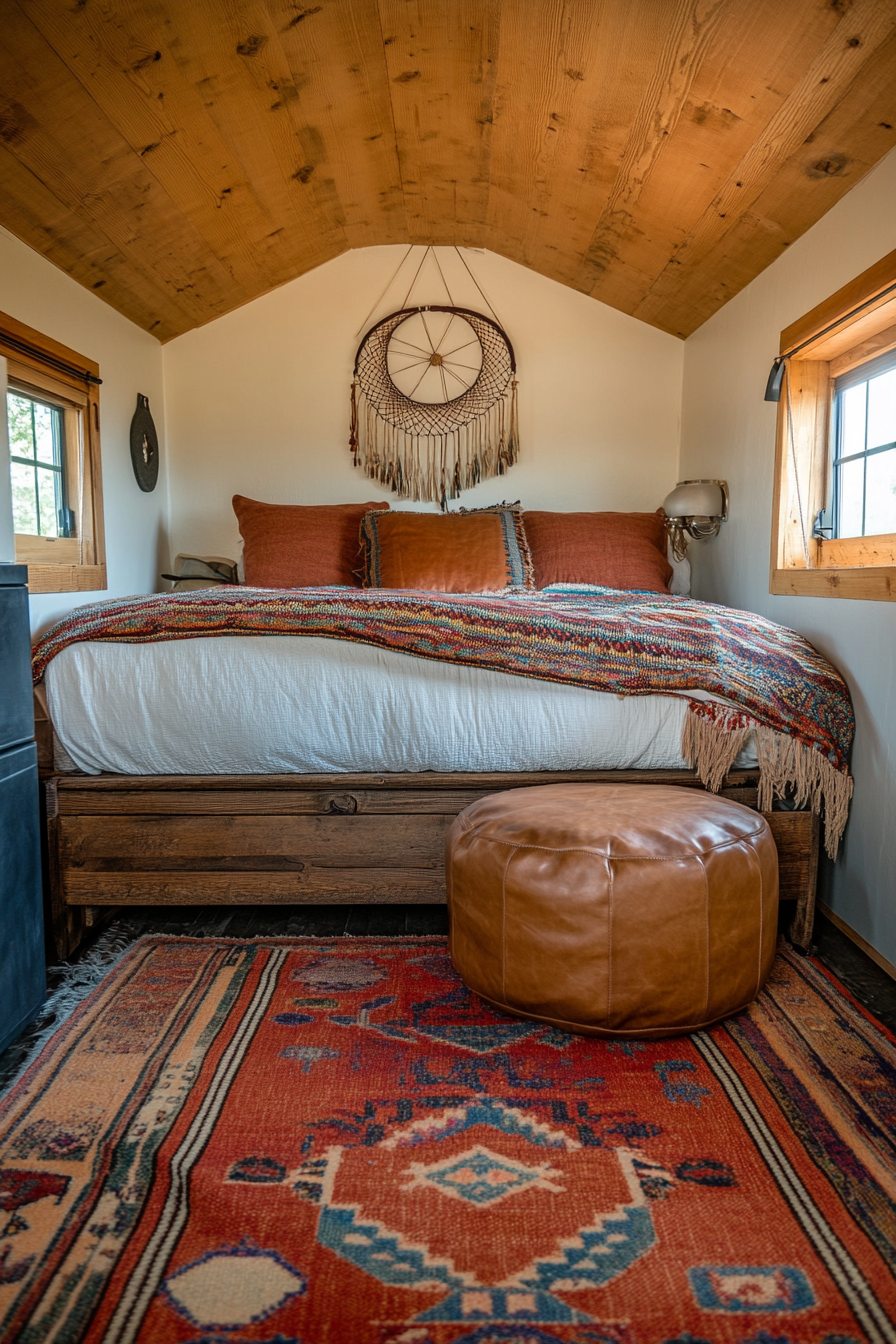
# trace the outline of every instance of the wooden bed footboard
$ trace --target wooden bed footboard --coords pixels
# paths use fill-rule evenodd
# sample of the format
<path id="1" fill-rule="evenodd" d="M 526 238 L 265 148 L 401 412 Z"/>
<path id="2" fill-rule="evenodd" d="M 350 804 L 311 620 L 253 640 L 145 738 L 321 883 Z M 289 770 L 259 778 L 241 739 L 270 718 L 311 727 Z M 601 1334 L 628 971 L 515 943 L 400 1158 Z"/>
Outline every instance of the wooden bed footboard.
<path id="1" fill-rule="evenodd" d="M 651 783 L 704 788 L 692 771 L 590 771 L 510 773 L 199 776 L 48 775 L 43 781 L 46 820 L 52 937 L 60 959 L 70 955 L 89 926 L 110 906 L 192 904 L 444 903 L 444 849 L 446 833 L 458 812 L 486 794 L 511 788 L 565 782 Z M 766 814 L 779 850 L 782 898 L 798 902 L 789 936 L 807 950 L 812 936 L 819 843 L 819 819 L 806 812 L 774 812 Z M 721 795 L 755 808 L 758 802 L 756 771 L 735 771 L 727 777 Z"/>

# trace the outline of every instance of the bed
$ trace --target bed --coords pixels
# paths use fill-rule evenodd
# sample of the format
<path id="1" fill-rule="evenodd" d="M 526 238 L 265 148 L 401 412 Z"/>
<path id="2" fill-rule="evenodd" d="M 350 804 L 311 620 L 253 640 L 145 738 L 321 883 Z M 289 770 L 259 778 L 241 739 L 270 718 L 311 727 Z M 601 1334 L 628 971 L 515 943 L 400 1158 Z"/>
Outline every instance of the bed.
<path id="1" fill-rule="evenodd" d="M 336 589 L 234 589 L 123 599 L 81 609 L 55 627 L 35 648 L 35 675 L 43 685 L 57 743 L 55 765 L 44 777 L 53 936 L 59 956 L 68 955 L 90 925 L 109 907 L 168 903 L 442 902 L 444 837 L 457 811 L 494 790 L 570 780 L 629 780 L 712 788 L 767 815 L 779 848 L 783 897 L 798 902 L 790 933 L 799 946 L 809 947 L 822 813 L 841 830 L 850 787 L 844 757 L 851 731 L 851 707 L 840 677 L 802 640 L 758 618 L 666 595 L 567 586 L 545 593 L 494 596 Z M 770 658 L 781 673 L 771 690 L 753 684 L 771 677 Z"/>

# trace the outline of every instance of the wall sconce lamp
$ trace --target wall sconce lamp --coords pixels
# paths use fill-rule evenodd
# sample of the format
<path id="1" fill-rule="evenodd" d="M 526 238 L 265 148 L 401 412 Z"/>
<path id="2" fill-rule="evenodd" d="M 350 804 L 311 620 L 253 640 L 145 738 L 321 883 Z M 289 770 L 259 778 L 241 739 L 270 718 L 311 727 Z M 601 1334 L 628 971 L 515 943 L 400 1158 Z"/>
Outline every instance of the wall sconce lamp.
<path id="1" fill-rule="evenodd" d="M 665 499 L 663 507 L 666 516 L 665 523 L 676 559 L 684 559 L 687 553 L 688 539 L 704 540 L 719 533 L 721 524 L 728 516 L 729 497 L 727 481 L 702 479 L 681 482 Z"/>

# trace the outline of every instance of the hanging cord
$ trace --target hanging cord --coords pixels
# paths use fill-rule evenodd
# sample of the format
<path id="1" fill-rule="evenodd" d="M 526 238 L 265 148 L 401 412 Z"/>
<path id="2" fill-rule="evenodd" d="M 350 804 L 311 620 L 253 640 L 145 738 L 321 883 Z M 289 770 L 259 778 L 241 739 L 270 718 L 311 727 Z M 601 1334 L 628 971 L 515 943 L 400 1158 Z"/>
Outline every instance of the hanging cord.
<path id="1" fill-rule="evenodd" d="M 411 244 L 401 261 L 382 292 L 370 310 L 356 333 L 356 339 L 365 330 L 370 318 L 377 309 L 385 296 L 395 281 L 413 249 L 414 244 Z"/>
<path id="2" fill-rule="evenodd" d="M 440 264 L 438 258 L 436 250 L 432 248 L 433 257 L 448 298 L 451 307 L 455 307 L 454 299 L 449 288 Z"/>
<path id="3" fill-rule="evenodd" d="M 431 245 L 427 245 L 417 269 L 402 303 L 399 307 L 403 310 L 407 305 L 410 295 L 419 276 L 427 256 L 432 249 Z"/>
<path id="4" fill-rule="evenodd" d="M 499 327 L 503 327 L 495 310 L 488 299 L 459 248 L 455 245 L 454 249 L 459 257 L 473 282 Z"/>
<path id="5" fill-rule="evenodd" d="M 806 568 L 812 568 L 807 537 L 796 456 L 792 414 L 790 361 L 788 358 L 785 362 L 786 384 L 786 396 L 789 444 L 794 476 L 795 488 L 798 507 L 802 544 Z"/>

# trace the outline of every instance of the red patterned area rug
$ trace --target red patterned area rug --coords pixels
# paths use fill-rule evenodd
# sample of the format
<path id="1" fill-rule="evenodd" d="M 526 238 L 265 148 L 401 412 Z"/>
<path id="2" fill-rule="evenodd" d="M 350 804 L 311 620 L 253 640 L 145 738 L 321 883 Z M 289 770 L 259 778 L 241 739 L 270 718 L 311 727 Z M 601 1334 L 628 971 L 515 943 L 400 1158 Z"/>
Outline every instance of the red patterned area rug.
<path id="1" fill-rule="evenodd" d="M 894 1125 L 896 1121 L 895 1042 L 817 966 L 783 951 L 761 1000 L 735 1019 L 689 1038 L 651 1043 L 586 1039 L 495 1013 L 462 987 L 442 939 L 201 940 L 149 937 L 135 947 L 55 1036 L 0 1109 L 0 1339 L 29 1344 L 497 1344 L 851 1344 L 896 1341 Z"/>

